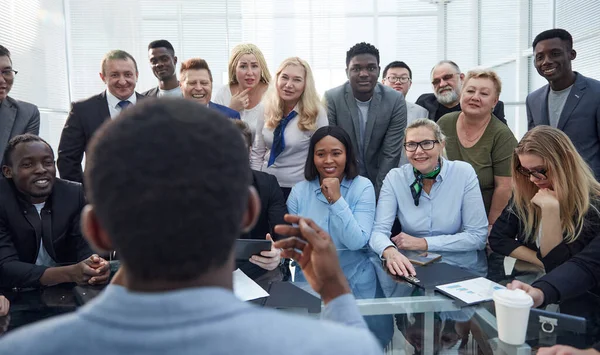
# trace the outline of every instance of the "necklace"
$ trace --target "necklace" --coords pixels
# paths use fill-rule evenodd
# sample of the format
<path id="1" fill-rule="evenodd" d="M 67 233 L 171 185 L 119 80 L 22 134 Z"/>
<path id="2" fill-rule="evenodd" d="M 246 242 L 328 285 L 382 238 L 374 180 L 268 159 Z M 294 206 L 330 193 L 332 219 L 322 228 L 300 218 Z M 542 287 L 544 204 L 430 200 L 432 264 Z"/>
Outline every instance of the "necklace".
<path id="1" fill-rule="evenodd" d="M 474 138 L 469 138 L 467 133 L 466 126 L 467 126 L 464 122 L 464 115 L 462 112 L 459 117 L 459 122 L 461 127 L 457 130 L 457 134 L 462 135 L 461 140 L 463 139 L 470 143 L 473 143 L 479 140 L 485 131 L 491 118 L 491 117 L 486 120 L 482 126 L 482 127 L 478 128 L 473 137 Z"/>

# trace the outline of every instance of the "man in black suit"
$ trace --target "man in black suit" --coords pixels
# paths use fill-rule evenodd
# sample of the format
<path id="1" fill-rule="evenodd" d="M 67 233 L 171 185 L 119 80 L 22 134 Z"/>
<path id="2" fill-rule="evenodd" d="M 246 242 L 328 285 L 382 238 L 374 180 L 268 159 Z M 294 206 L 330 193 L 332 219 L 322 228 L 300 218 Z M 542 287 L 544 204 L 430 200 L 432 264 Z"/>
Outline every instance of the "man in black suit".
<path id="1" fill-rule="evenodd" d="M 121 110 L 131 105 L 135 105 L 138 100 L 145 97 L 135 92 L 138 75 L 138 69 L 135 59 L 127 52 L 120 50 L 114 50 L 107 53 L 102 60 L 100 76 L 107 88 L 104 92 L 79 102 L 73 103 L 72 107 L 62 132 L 60 139 L 57 164 L 60 175 L 63 179 L 79 182 L 83 182 L 83 173 L 81 162 L 88 143 L 97 128 L 107 119 L 116 117 Z"/>
<path id="2" fill-rule="evenodd" d="M 253 180 L 253 185 L 259 195 L 261 204 L 259 217 L 253 229 L 248 233 L 242 235 L 240 239 L 264 239 L 277 240 L 285 238 L 274 233 L 274 227 L 279 224 L 287 224 L 284 220 L 284 215 L 288 212 L 284 196 L 275 176 L 260 171 L 252 170 Z M 262 252 L 262 256 L 253 256 L 248 262 L 238 263 L 238 267 L 254 280 L 268 279 L 269 281 L 280 280 L 289 276 L 289 269 L 288 264 L 281 259 L 279 250 L 272 247 L 271 251 Z M 252 133 L 248 125 L 244 122 L 240 120 L 234 120 L 233 122 L 240 130 L 250 150 L 252 143 Z"/>
<path id="3" fill-rule="evenodd" d="M 148 54 L 149 60 L 153 74 L 158 80 L 158 86 L 151 89 L 143 93 L 141 95 L 152 97 L 159 97 L 168 96 L 181 97 L 182 94 L 176 72 L 177 57 L 175 56 L 174 49 L 170 42 L 166 40 L 157 40 L 152 42 L 148 46 Z"/>
<path id="4" fill-rule="evenodd" d="M 2 169 L 5 179 L 0 180 L 0 270 L 0 287 L 35 287 L 70 282 L 81 284 L 99 284 L 107 282 L 110 273 L 109 263 L 92 253 L 80 230 L 80 215 L 85 204 L 84 193 L 81 184 L 57 179 L 53 151 L 47 142 L 35 135 L 27 134 L 12 138 L 4 154 L 4 164 Z"/>
<path id="5" fill-rule="evenodd" d="M 17 100 L 8 96 L 14 82 L 17 72 L 12 66 L 12 60 L 8 49 L 0 44 L 0 152 L 3 152 L 11 138 L 17 135 L 26 133 L 39 134 L 40 118 L 40 114 L 38 108 L 33 104 Z"/>
<path id="6" fill-rule="evenodd" d="M 423 94 L 417 99 L 416 104 L 421 106 L 428 110 L 430 119 L 436 122 L 444 115 L 451 112 L 461 111 L 460 104 L 460 96 L 465 75 L 461 72 L 459 67 L 455 62 L 448 60 L 442 60 L 432 68 L 431 75 L 431 79 L 434 93 Z M 504 112 L 504 105 L 502 101 L 499 101 L 494 108 L 493 114 L 504 123 L 506 123 Z"/>

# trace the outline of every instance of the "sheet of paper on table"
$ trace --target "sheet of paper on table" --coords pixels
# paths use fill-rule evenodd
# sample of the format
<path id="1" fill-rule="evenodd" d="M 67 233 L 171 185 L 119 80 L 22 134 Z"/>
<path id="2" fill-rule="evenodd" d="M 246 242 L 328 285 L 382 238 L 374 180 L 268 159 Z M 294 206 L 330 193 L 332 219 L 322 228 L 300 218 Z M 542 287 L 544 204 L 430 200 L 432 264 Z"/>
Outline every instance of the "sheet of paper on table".
<path id="1" fill-rule="evenodd" d="M 233 285 L 234 293 L 239 299 L 243 301 L 247 301 L 269 296 L 270 295 L 266 291 L 250 278 L 242 271 L 240 269 L 236 269 L 233 273 Z"/>
<path id="2" fill-rule="evenodd" d="M 466 304 L 474 304 L 492 300 L 492 295 L 495 290 L 504 289 L 505 287 L 487 279 L 482 277 L 443 285 L 435 287 L 439 290 L 450 296 L 460 300 Z"/>

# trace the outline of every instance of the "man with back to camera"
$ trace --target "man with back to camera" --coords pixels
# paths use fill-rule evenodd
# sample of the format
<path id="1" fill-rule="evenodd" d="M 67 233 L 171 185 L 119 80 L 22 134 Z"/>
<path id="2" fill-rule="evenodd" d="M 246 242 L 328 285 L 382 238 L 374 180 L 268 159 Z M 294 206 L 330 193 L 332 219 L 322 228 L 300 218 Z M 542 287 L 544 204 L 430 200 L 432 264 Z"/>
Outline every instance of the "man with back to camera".
<path id="1" fill-rule="evenodd" d="M 363 42 L 355 45 L 349 49 L 346 55 L 346 73 L 349 80 L 340 86 L 327 91 L 324 96 L 328 111 L 329 125 L 342 127 L 350 136 L 355 150 L 358 156 L 360 174 L 370 179 L 378 196 L 384 179 L 390 169 L 398 167 L 402 151 L 401 145 L 403 141 L 407 114 L 405 101 L 402 95 L 394 90 L 379 83 L 380 63 L 379 51 L 373 45 Z"/>
<path id="2" fill-rule="evenodd" d="M 421 106 L 428 110 L 430 119 L 436 122 L 444 115 L 451 112 L 461 111 L 460 104 L 460 97 L 465 76 L 455 62 L 448 60 L 442 60 L 433 67 L 431 73 L 431 79 L 434 92 L 432 93 L 423 94 L 417 99 L 416 104 Z M 502 101 L 498 101 L 493 111 L 493 115 L 499 119 L 505 124 L 507 123 L 505 118 L 504 109 L 504 105 Z"/>
<path id="3" fill-rule="evenodd" d="M 10 51 L 0 44 L 0 153 L 4 151 L 10 139 L 17 135 L 26 133 L 39 134 L 40 118 L 38 107 L 32 104 L 14 99 L 8 96 L 14 83 L 17 71 L 13 69 Z"/>
<path id="4" fill-rule="evenodd" d="M 412 85 L 412 72 L 409 66 L 404 61 L 393 61 L 384 68 L 382 78 L 382 83 L 387 86 L 397 91 L 402 93 L 405 99 Z M 414 103 L 406 101 L 407 113 L 407 121 L 406 125 L 409 126 L 414 121 L 420 118 L 427 118 L 429 114 L 426 109 Z M 405 154 L 402 154 L 400 160 L 400 166 L 408 163 L 407 159 Z M 403 145 L 404 141 L 401 144 Z"/>
<path id="5" fill-rule="evenodd" d="M 600 81 L 588 78 L 579 73 L 572 70 L 572 62 L 576 57 L 576 52 L 573 48 L 573 38 L 565 29 L 551 29 L 538 34 L 535 38 L 532 45 L 534 53 L 534 65 L 539 75 L 547 80 L 548 84 L 529 94 L 526 100 L 528 123 L 528 129 L 541 125 L 550 125 L 563 131 L 572 141 L 578 151 L 594 172 L 596 179 L 600 178 Z"/>
<path id="6" fill-rule="evenodd" d="M 0 180 L 0 267 L 0 287 L 37 287 L 69 282 L 81 284 L 101 284 L 106 282 L 110 274 L 108 262 L 93 254 L 87 243 L 81 235 L 80 222 L 81 211 L 85 204 L 84 193 L 81 184 L 56 178 L 53 151 L 47 142 L 35 135 L 25 134 L 13 138 L 6 149 L 2 169 L 5 179 Z"/>
<path id="7" fill-rule="evenodd" d="M 184 98 L 193 100 L 212 109 L 216 110 L 228 117 L 234 119 L 240 119 L 240 113 L 224 105 L 217 104 L 211 101 L 212 95 L 213 78 L 208 64 L 204 59 L 198 58 L 191 58 L 181 64 L 180 73 L 180 79 L 179 83 Z"/>
<path id="8" fill-rule="evenodd" d="M 173 46 L 169 41 L 162 39 L 151 42 L 148 46 L 148 55 L 149 61 L 153 74 L 158 80 L 158 86 L 151 89 L 143 93 L 141 95 L 152 97 L 162 97 L 164 96 L 181 97 L 182 93 L 176 73 L 176 66 L 178 58 L 175 55 Z"/>
<path id="9" fill-rule="evenodd" d="M 286 221 L 299 227 L 276 226 L 277 234 L 295 237 L 276 242 L 276 247 L 283 249 L 282 256 L 296 259 L 314 290 L 319 292 L 325 305 L 323 317 L 349 326 L 264 309 L 239 301 L 232 292 L 232 271 L 234 267 L 234 242 L 241 232 L 251 230 L 259 212 L 259 200 L 251 182 L 247 148 L 238 130 L 222 115 L 189 100 L 177 99 L 151 100 L 124 112 L 119 118 L 104 125 L 92 140 L 85 174 L 87 194 L 90 203 L 82 214 L 84 233 L 93 246 L 101 249 L 118 251 L 121 262 L 116 284 L 111 284 L 97 298 L 74 313 L 44 321 L 8 334 L 0 340 L 0 353 L 21 354 L 99 354 L 112 353 L 166 354 L 239 354 L 329 354 L 334 353 L 381 354 L 382 350 L 360 316 L 346 279 L 341 270 L 334 245 L 329 235 L 311 221 L 295 216 L 286 216 Z"/>
<path id="10" fill-rule="evenodd" d="M 106 85 L 106 90 L 85 100 L 73 103 L 72 107 L 62 132 L 58 149 L 58 156 L 57 165 L 60 175 L 64 179 L 83 183 L 83 171 L 81 163 L 89 141 L 95 132 L 105 120 L 116 117 L 126 107 L 136 104 L 143 96 L 135 92 L 136 85 L 138 78 L 138 71 L 135 59 L 127 52 L 120 50 L 114 50 L 107 53 L 102 59 L 100 77 Z"/>

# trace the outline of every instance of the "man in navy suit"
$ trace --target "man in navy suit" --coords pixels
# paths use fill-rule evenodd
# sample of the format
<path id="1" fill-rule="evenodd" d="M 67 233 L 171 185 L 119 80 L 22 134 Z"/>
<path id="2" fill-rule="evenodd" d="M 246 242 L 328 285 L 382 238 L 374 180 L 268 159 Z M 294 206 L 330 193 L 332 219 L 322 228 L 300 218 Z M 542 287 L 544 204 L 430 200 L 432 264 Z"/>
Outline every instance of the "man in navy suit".
<path id="1" fill-rule="evenodd" d="M 20 134 L 29 133 L 39 135 L 40 118 L 40 114 L 36 105 L 14 99 L 8 96 L 15 79 L 17 71 L 13 69 L 10 51 L 0 44 L 0 152 L 4 151 L 10 139 Z"/>
<path id="2" fill-rule="evenodd" d="M 180 84 L 182 93 L 184 98 L 195 100 L 201 104 L 218 111 L 230 118 L 235 119 L 240 119 L 239 112 L 225 106 L 217 104 L 211 101 L 213 79 L 212 74 L 206 61 L 200 58 L 191 58 L 181 64 L 180 73 Z"/>
<path id="3" fill-rule="evenodd" d="M 100 77 L 106 85 L 106 90 L 99 94 L 79 102 L 73 103 L 72 107 L 62 132 L 59 145 L 57 164 L 61 178 L 83 183 L 83 171 L 81 162 L 88 143 L 94 133 L 106 120 L 116 117 L 122 110 L 131 105 L 135 105 L 138 100 L 145 97 L 135 92 L 136 85 L 138 78 L 138 69 L 135 59 L 127 52 L 120 50 L 114 50 L 107 53 L 102 60 Z"/>
<path id="4" fill-rule="evenodd" d="M 529 94 L 526 100 L 528 123 L 528 129 L 541 125 L 550 125 L 559 129 L 567 134 L 581 155 L 591 167 L 597 179 L 600 177 L 600 81 L 588 78 L 572 70 L 571 61 L 576 58 L 576 52 L 573 48 L 572 36 L 564 29 L 551 29 L 538 34 L 533 41 L 534 59 L 534 64 L 538 74 L 545 78 L 549 84 Z"/>

